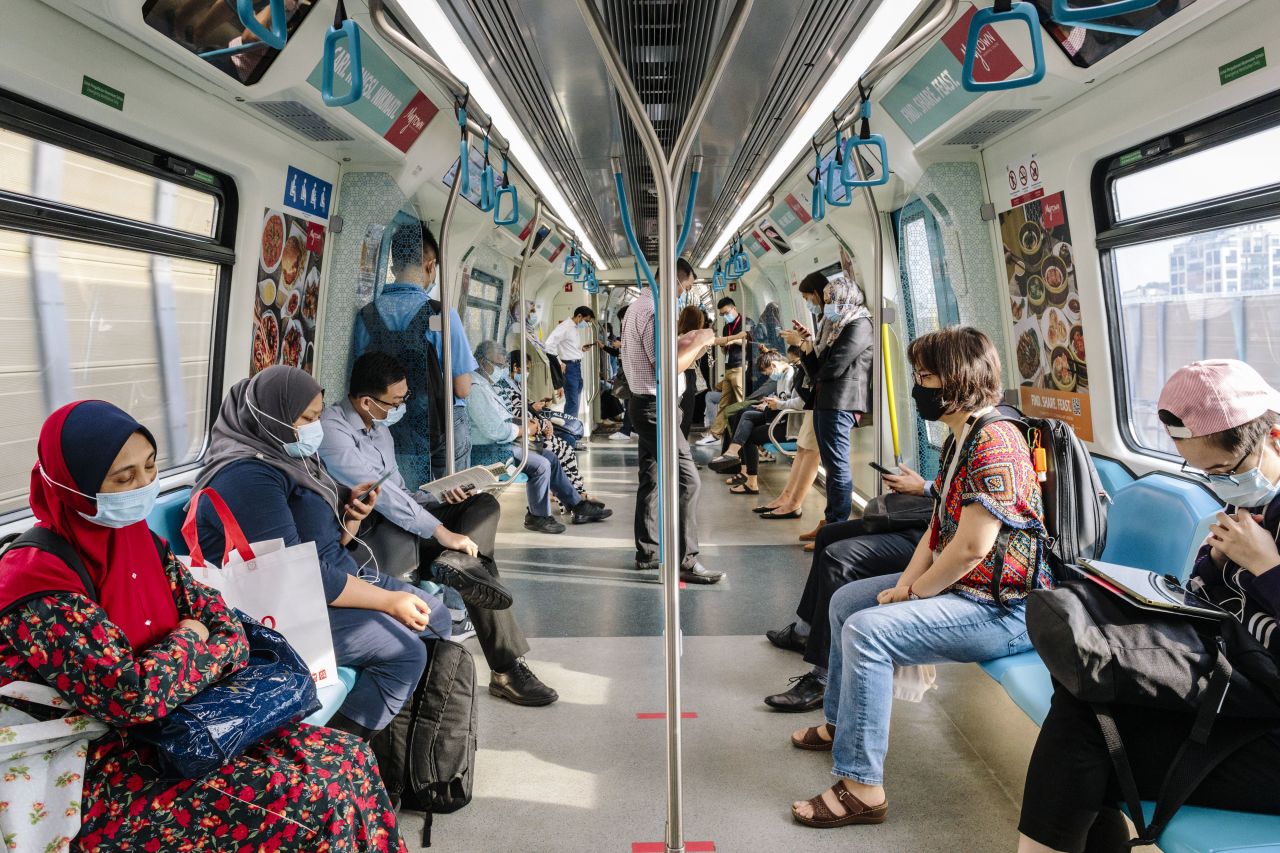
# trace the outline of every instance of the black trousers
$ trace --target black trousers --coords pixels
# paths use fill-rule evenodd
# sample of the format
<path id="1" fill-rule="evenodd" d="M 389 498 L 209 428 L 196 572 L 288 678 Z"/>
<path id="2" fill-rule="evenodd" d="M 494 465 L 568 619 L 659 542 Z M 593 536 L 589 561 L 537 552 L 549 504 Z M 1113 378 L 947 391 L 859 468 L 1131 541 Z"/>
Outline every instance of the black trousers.
<path id="1" fill-rule="evenodd" d="M 697 394 L 695 385 L 696 381 L 696 373 L 694 368 L 690 368 L 684 371 L 685 388 L 680 400 L 681 421 L 680 426 L 681 432 L 686 439 L 689 437 L 692 427 Z"/>
<path id="2" fill-rule="evenodd" d="M 1101 850 L 1085 843 L 1099 813 L 1115 808 L 1122 796 L 1099 725 L 1091 708 L 1058 685 L 1034 749 L 1026 778 L 1019 830 L 1030 838 L 1065 853 Z M 1236 751 L 1209 774 L 1187 801 L 1192 805 L 1274 814 L 1280 813 L 1280 733 L 1272 732 Z M 1137 706 L 1113 706 L 1113 711 L 1140 794 L 1145 799 L 1155 799 L 1178 746 L 1187 738 L 1192 722 L 1190 715 Z"/>
<path id="3" fill-rule="evenodd" d="M 637 561 L 653 561 L 659 558 L 658 499 L 657 487 L 658 467 L 657 405 L 655 396 L 637 395 L 630 400 L 630 411 L 634 429 L 638 439 L 639 481 L 634 524 Z M 674 473 L 679 479 L 680 507 L 680 533 L 679 550 L 682 568 L 695 564 L 699 552 L 696 508 L 700 479 L 686 438 L 678 432 L 676 437 L 678 456 Z"/>
<path id="4" fill-rule="evenodd" d="M 462 503 L 431 506 L 430 512 L 450 531 L 468 536 L 477 544 L 482 562 L 492 577 L 500 577 L 494 557 L 496 533 L 500 517 L 500 504 L 492 494 L 474 495 Z M 477 638 L 490 669 L 496 672 L 508 672 L 530 648 L 516 620 L 514 608 L 491 610 L 468 605 L 468 614 L 476 630 Z M 378 550 L 392 550 L 394 540 L 405 538 L 416 539 L 418 562 L 418 578 L 431 579 L 430 566 L 445 549 L 433 538 L 421 539 L 393 525 L 375 512 L 376 523 L 371 532 L 361 536 Z"/>
<path id="5" fill-rule="evenodd" d="M 827 667 L 831 644 L 829 613 L 831 599 L 837 590 L 853 581 L 904 571 L 924 531 L 913 531 L 876 534 L 868 534 L 862 519 L 825 525 L 818 533 L 810 571 L 796 614 L 811 626 L 804 656 L 805 661 L 815 666 Z"/>

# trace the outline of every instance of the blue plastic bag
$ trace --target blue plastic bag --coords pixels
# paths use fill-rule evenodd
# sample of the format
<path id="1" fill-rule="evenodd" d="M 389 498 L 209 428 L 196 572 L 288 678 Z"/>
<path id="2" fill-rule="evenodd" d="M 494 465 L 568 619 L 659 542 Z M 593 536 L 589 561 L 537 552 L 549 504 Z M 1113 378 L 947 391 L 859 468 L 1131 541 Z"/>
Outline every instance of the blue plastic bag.
<path id="1" fill-rule="evenodd" d="M 169 776 L 196 779 L 209 774 L 282 727 L 301 720 L 319 710 L 320 704 L 307 665 L 282 636 L 237 611 L 249 642 L 251 656 L 246 667 L 192 697 L 163 719 L 130 728 L 132 734 L 156 747 L 163 771 Z"/>

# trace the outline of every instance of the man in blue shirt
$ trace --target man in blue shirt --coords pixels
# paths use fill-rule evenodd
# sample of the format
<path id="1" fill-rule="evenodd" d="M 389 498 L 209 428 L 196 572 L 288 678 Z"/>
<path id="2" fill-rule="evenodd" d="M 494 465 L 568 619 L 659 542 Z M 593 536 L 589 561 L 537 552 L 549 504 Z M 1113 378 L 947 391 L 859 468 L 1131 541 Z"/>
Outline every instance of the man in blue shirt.
<path id="1" fill-rule="evenodd" d="M 466 401 L 471 389 L 471 373 L 477 366 L 461 320 L 455 309 L 449 307 L 451 323 L 452 395 L 443 389 L 441 303 L 429 298 L 428 291 L 438 276 L 438 243 L 425 221 L 401 223 L 392 234 L 390 265 L 395 281 L 385 286 L 379 296 L 356 315 L 353 337 L 353 359 L 368 351 L 379 350 L 396 358 L 406 369 L 411 395 L 405 420 L 392 429 L 401 473 L 411 490 L 446 473 L 443 417 L 451 417 L 453 423 L 455 471 L 469 467 L 471 446 Z M 448 395 L 454 400 L 451 413 L 445 414 L 444 401 Z"/>
<path id="2" fill-rule="evenodd" d="M 348 485 L 377 481 L 390 472 L 382 485 L 371 526 L 359 532 L 386 571 L 417 566 L 420 578 L 430 578 L 460 590 L 492 674 L 489 693 L 519 705 L 538 706 L 554 703 L 559 696 L 532 673 L 522 656 L 530 649 L 511 608 L 511 595 L 501 583 L 493 557 L 501 507 L 492 494 L 469 495 L 459 490 L 446 494 L 444 503 L 435 501 L 422 491 L 410 491 L 396 468 L 395 446 L 389 430 L 404 417 L 410 392 L 405 370 L 392 356 L 371 350 L 356 361 L 351 374 L 348 399 L 326 407 L 320 418 L 325 430 L 319 454 L 332 478 Z"/>

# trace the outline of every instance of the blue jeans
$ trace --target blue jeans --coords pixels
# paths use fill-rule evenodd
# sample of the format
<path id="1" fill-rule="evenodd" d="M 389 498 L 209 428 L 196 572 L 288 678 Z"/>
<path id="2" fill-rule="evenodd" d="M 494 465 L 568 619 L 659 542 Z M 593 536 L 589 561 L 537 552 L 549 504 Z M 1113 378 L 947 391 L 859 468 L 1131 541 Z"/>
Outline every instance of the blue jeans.
<path id="1" fill-rule="evenodd" d="M 851 448 L 850 432 L 856 425 L 855 413 L 851 411 L 835 410 L 814 410 L 813 423 L 821 460 L 825 471 L 827 503 L 824 517 L 828 524 L 846 521 L 850 518 L 852 501 Z"/>
<path id="2" fill-rule="evenodd" d="M 1025 652 L 1032 647 L 1025 628 L 1025 602 L 1014 603 L 1008 611 L 946 592 L 930 598 L 881 606 L 877 604 L 877 593 L 894 586 L 902 573 L 854 581 L 834 593 L 829 609 L 832 644 L 824 706 L 825 720 L 836 728 L 833 750 L 833 775 L 869 785 L 882 785 L 884 759 L 888 748 L 894 666 L 982 661 Z"/>
<path id="3" fill-rule="evenodd" d="M 583 387 L 583 381 L 581 369 L 581 360 L 577 361 L 564 361 L 564 413 L 577 418 L 580 413 L 580 400 Z"/>
<path id="4" fill-rule="evenodd" d="M 557 457 L 549 450 L 538 451 L 532 447 L 524 472 L 527 476 L 526 493 L 529 512 L 537 516 L 552 516 L 550 497 L 552 493 L 566 506 L 570 508 L 576 507 L 582 499 L 564 471 Z M 518 463 L 524 454 L 521 445 L 517 444 L 512 447 L 512 454 Z"/>

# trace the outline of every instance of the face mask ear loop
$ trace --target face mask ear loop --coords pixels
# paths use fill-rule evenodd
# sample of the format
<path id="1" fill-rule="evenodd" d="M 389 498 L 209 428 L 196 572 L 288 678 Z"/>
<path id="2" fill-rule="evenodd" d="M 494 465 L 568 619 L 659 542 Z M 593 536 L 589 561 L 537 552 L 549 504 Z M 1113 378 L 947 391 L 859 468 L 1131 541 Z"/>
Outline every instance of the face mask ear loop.
<path id="1" fill-rule="evenodd" d="M 48 483 L 54 486 L 71 492 L 92 501 L 96 505 L 97 501 L 96 496 L 91 496 L 70 487 L 57 482 L 47 475 L 41 462 L 37 462 L 37 467 L 42 478 Z"/>

